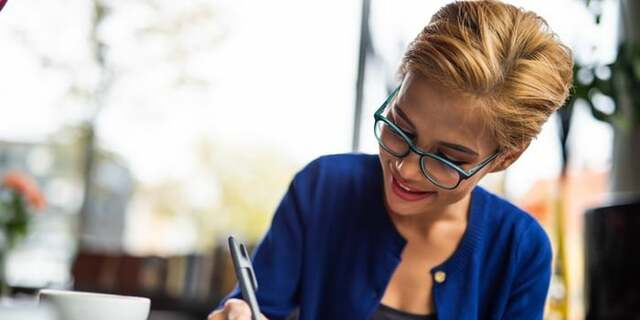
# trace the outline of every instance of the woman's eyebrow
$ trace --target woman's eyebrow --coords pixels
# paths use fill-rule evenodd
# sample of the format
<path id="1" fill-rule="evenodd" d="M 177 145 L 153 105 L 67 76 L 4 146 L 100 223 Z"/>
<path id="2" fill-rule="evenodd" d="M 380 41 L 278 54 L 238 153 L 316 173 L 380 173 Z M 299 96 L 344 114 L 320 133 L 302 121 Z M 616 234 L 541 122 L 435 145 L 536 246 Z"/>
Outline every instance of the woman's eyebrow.
<path id="1" fill-rule="evenodd" d="M 398 115 L 413 129 L 415 129 L 415 127 L 411 121 L 410 121 L 408 116 L 400 109 L 398 103 L 396 102 L 394 106 L 394 108 Z"/>
<path id="2" fill-rule="evenodd" d="M 475 156 L 478 156 L 478 153 L 464 146 L 452 143 L 446 142 L 442 142 L 442 141 L 439 143 L 446 147 L 452 149 L 465 153 Z"/>

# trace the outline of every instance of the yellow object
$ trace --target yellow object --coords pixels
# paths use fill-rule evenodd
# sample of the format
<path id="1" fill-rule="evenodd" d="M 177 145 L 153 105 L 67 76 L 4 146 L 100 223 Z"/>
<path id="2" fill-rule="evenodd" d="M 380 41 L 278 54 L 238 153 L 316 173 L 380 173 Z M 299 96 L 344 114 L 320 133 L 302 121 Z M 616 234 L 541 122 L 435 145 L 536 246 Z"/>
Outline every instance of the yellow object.
<path id="1" fill-rule="evenodd" d="M 553 265 L 553 273 L 551 281 L 549 296 L 549 311 L 547 319 L 552 320 L 564 320 L 569 319 L 569 294 L 568 263 L 565 245 L 565 223 L 566 207 L 565 203 L 566 199 L 566 182 L 563 176 L 560 181 L 559 194 L 556 200 L 554 228 L 553 229 L 553 237 L 555 241 L 555 257 Z"/>

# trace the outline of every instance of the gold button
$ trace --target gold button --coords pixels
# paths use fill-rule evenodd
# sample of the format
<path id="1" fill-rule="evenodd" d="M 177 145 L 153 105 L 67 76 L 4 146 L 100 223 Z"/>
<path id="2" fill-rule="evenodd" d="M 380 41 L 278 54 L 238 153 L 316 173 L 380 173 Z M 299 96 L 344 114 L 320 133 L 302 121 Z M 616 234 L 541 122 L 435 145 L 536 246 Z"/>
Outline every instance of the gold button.
<path id="1" fill-rule="evenodd" d="M 437 271 L 434 276 L 435 281 L 438 283 L 443 283 L 446 279 L 446 273 L 442 271 Z"/>

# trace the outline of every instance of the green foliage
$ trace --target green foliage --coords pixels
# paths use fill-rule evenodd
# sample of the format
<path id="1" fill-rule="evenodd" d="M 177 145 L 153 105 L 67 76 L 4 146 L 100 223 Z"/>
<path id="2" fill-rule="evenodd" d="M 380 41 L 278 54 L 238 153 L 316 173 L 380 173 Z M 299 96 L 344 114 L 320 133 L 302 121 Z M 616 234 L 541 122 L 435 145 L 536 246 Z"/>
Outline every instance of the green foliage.
<path id="1" fill-rule="evenodd" d="M 619 47 L 616 59 L 613 63 L 602 65 L 582 65 L 576 64 L 574 68 L 574 91 L 567 104 L 571 108 L 575 102 L 581 100 L 586 102 L 595 118 L 623 129 L 629 129 L 640 125 L 640 50 L 628 44 L 623 44 Z M 614 104 L 612 109 L 602 108 L 602 96 L 612 99 Z"/>
<path id="2" fill-rule="evenodd" d="M 14 191 L 5 191 L 0 197 L 0 230 L 4 235 L 7 248 L 0 248 L 0 250 L 13 248 L 20 240 L 26 236 L 28 229 L 30 216 L 29 217 L 25 201 L 21 195 Z"/>
<path id="3" fill-rule="evenodd" d="M 265 146 L 260 144 L 236 145 L 204 139 L 194 148 L 195 160 L 191 167 L 192 176 L 185 178 L 179 177 L 163 179 L 154 183 L 137 183 L 132 208 L 142 209 L 131 213 L 135 214 L 148 215 L 147 225 L 143 227 L 136 226 L 137 232 L 143 232 L 156 237 L 168 236 L 170 232 L 162 231 L 163 227 L 179 222 L 187 221 L 195 227 L 196 251 L 209 253 L 221 239 L 226 239 L 229 234 L 234 234 L 248 243 L 255 243 L 260 239 L 269 225 L 275 210 L 294 174 L 297 167 L 277 146 Z M 151 237 L 142 241 L 153 241 Z"/>

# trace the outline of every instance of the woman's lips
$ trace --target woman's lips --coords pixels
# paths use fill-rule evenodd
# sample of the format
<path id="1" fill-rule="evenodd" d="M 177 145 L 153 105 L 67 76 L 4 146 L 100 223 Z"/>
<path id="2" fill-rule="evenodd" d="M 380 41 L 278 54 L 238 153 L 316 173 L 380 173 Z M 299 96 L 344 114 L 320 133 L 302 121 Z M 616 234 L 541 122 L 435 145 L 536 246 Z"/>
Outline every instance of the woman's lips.
<path id="1" fill-rule="evenodd" d="M 402 199 L 406 201 L 416 201 L 424 199 L 434 195 L 437 192 L 422 192 L 408 191 L 403 188 L 397 179 L 391 174 L 391 187 L 395 195 Z"/>

